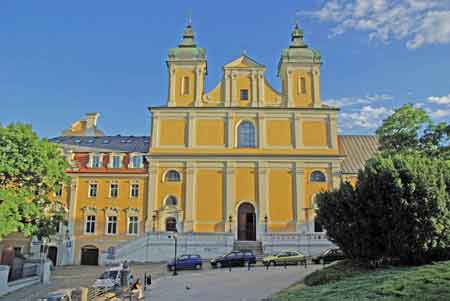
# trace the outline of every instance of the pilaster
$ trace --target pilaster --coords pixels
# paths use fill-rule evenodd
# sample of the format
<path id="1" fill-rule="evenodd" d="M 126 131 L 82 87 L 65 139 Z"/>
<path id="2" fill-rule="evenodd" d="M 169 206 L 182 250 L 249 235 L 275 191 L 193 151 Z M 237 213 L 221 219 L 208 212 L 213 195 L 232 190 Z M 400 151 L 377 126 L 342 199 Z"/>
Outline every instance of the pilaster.
<path id="1" fill-rule="evenodd" d="M 237 75 L 233 72 L 231 72 L 231 106 L 237 106 L 237 90 L 236 79 Z"/>
<path id="2" fill-rule="evenodd" d="M 313 106 L 316 107 L 321 107 L 320 90 L 320 71 L 319 67 L 313 67 L 312 69 L 313 89 Z"/>
<path id="3" fill-rule="evenodd" d="M 252 107 L 256 107 L 257 105 L 257 97 L 258 93 L 257 88 L 257 76 L 255 72 L 253 70 L 251 74 L 252 93 L 252 98 L 251 105 Z"/>
<path id="4" fill-rule="evenodd" d="M 224 99 L 225 104 L 224 102 L 225 107 L 230 107 L 231 105 L 231 92 L 230 94 L 231 88 L 231 77 L 228 71 L 225 71 L 224 80 L 225 80 Z"/>
<path id="5" fill-rule="evenodd" d="M 258 87 L 259 85 L 258 92 L 258 107 L 263 107 L 264 105 L 264 77 L 262 72 L 259 72 L 257 78 L 258 76 Z"/>
<path id="6" fill-rule="evenodd" d="M 186 128 L 186 147 L 188 147 L 189 148 L 194 146 L 196 138 L 195 118 L 195 113 L 192 112 L 188 112 L 187 118 L 187 122 L 188 126 Z"/>
<path id="7" fill-rule="evenodd" d="M 287 90 L 288 94 L 287 103 L 287 107 L 293 107 L 293 88 L 292 77 L 293 73 L 290 67 L 286 69 L 287 75 Z"/>
<path id="8" fill-rule="evenodd" d="M 225 193 L 225 209 L 226 207 L 225 223 L 228 227 L 228 230 L 226 226 L 226 229 L 224 229 L 229 231 L 229 224 L 228 220 L 230 216 L 231 216 L 234 222 L 232 224 L 233 226 L 237 217 L 235 216 L 234 215 L 234 193 L 235 187 L 234 182 L 235 166 L 233 162 L 231 162 L 227 161 L 225 167 L 225 185 L 224 189 Z M 231 229 L 232 233 L 235 229 Z"/>
<path id="9" fill-rule="evenodd" d="M 329 128 L 328 132 L 329 134 L 329 147 L 332 149 L 336 149 L 337 147 L 337 129 L 336 116 L 329 115 L 328 118 L 328 124 Z"/>
<path id="10" fill-rule="evenodd" d="M 264 116 L 262 112 L 258 112 L 258 132 L 257 130 L 258 136 L 258 146 L 260 149 L 264 149 L 266 146 L 265 138 L 266 130 L 266 121 Z"/>
<path id="11" fill-rule="evenodd" d="M 76 176 L 71 178 L 70 188 L 69 205 L 69 224 L 68 226 L 69 232 L 71 236 L 75 235 L 76 214 L 77 210 L 77 192 L 79 183 L 79 179 L 78 176 Z M 81 226 L 84 227 L 84 224 Z"/>
<path id="12" fill-rule="evenodd" d="M 304 203 L 304 167 L 303 163 L 295 162 L 293 167 L 294 181 L 293 190 L 294 212 L 294 218 L 297 226 L 296 228 L 298 232 L 301 228 L 301 224 L 306 222 L 305 216 Z"/>
<path id="13" fill-rule="evenodd" d="M 227 112 L 226 119 L 226 143 L 228 148 L 232 148 L 233 146 L 234 137 L 233 120 L 233 115 L 229 112 Z"/>
<path id="14" fill-rule="evenodd" d="M 159 131 L 160 125 L 159 127 L 160 120 L 159 116 L 154 113 L 152 117 L 152 131 L 151 140 L 152 138 L 151 145 L 153 147 L 159 147 Z"/>
<path id="15" fill-rule="evenodd" d="M 157 173 L 159 165 L 158 162 L 150 161 L 148 169 L 148 188 L 147 205 L 147 209 L 145 227 L 145 232 L 153 232 L 153 223 L 153 219 L 154 211 L 158 208 L 155 208 L 156 198 L 156 193 Z"/>
<path id="16" fill-rule="evenodd" d="M 175 73 L 175 67 L 172 65 L 170 65 L 169 70 L 169 78 L 170 76 L 169 85 L 169 94 L 168 105 L 169 107 L 174 106 L 175 106 L 175 94 L 176 96 L 175 87 L 175 80 L 176 82 Z"/>
<path id="17" fill-rule="evenodd" d="M 195 79 L 195 98 L 194 105 L 195 107 L 199 107 L 201 103 L 201 98 L 202 94 L 201 87 L 201 83 L 203 80 L 203 71 L 201 66 L 196 66 L 195 69 L 196 78 Z"/>
<path id="18" fill-rule="evenodd" d="M 186 162 L 186 174 L 185 187 L 184 185 L 185 191 L 185 212 L 184 228 L 183 226 L 185 232 L 193 232 L 194 228 L 194 223 L 196 216 L 196 211 L 197 205 L 195 200 L 196 178 L 196 164 L 193 162 Z"/>
<path id="19" fill-rule="evenodd" d="M 302 131 L 301 116 L 298 114 L 294 113 L 293 116 L 293 124 L 294 130 L 293 128 L 294 142 L 294 147 L 297 149 L 301 148 L 303 146 L 302 139 Z"/>
<path id="20" fill-rule="evenodd" d="M 332 184 L 332 188 L 334 189 L 338 189 L 340 186 L 342 173 L 341 168 L 341 164 L 338 162 L 332 162 L 331 165 L 331 170 Z"/>

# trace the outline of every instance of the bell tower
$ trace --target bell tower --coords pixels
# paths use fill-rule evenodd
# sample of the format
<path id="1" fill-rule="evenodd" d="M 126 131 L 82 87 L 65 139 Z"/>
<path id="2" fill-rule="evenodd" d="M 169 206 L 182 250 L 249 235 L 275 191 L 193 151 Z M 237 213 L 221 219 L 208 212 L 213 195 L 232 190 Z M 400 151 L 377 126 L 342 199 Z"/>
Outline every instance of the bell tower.
<path id="1" fill-rule="evenodd" d="M 278 75 L 281 79 L 282 83 L 282 100 L 285 107 L 321 107 L 320 94 L 320 74 L 321 56 L 319 52 L 309 47 L 304 41 L 304 32 L 296 23 L 291 35 L 291 43 L 289 48 L 283 49 L 278 68 Z"/>
<path id="2" fill-rule="evenodd" d="M 178 47 L 169 49 L 167 64 L 169 76 L 168 106 L 178 106 L 182 107 L 195 106 L 200 106 L 201 101 L 204 89 L 204 80 L 207 73 L 207 66 L 206 62 L 205 49 L 197 47 L 195 40 L 195 35 L 192 28 L 191 22 L 189 22 L 184 31 L 182 39 Z"/>

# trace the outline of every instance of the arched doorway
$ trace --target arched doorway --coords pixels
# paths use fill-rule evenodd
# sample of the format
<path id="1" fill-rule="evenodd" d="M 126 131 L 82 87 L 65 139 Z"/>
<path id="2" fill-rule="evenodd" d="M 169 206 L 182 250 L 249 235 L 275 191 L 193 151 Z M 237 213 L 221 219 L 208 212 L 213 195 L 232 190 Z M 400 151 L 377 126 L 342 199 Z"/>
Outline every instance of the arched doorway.
<path id="1" fill-rule="evenodd" d="M 238 211 L 238 240 L 243 240 L 252 241 L 256 240 L 256 218 L 255 209 L 253 205 L 249 203 L 244 203 L 239 206 Z"/>
<path id="2" fill-rule="evenodd" d="M 83 246 L 81 250 L 81 265 L 98 265 L 98 259 L 99 251 L 97 247 L 93 246 Z"/>
<path id="3" fill-rule="evenodd" d="M 56 266 L 57 262 L 57 247 L 55 246 L 49 246 L 47 253 L 47 257 L 51 260 L 54 266 Z"/>

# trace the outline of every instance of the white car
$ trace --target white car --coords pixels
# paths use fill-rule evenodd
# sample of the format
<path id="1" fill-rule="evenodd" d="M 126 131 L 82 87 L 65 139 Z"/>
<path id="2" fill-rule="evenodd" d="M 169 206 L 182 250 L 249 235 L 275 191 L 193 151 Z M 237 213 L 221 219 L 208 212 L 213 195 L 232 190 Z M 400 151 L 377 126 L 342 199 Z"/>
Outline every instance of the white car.
<path id="1" fill-rule="evenodd" d="M 108 269 L 100 275 L 100 276 L 95 282 L 93 286 L 97 288 L 102 288 L 113 289 L 111 288 L 117 287 L 121 285 L 121 272 L 124 268 L 122 266 L 118 266 L 116 267 L 112 267 Z M 133 281 L 133 277 L 131 273 L 131 271 L 128 275 L 128 282 L 130 285 Z"/>

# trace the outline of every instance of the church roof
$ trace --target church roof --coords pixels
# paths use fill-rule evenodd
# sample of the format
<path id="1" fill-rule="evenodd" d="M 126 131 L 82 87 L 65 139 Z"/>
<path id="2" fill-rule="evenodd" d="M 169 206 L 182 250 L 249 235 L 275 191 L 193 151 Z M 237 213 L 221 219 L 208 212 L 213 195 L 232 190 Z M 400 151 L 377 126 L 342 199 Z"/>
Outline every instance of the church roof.
<path id="1" fill-rule="evenodd" d="M 89 136 L 91 137 L 83 136 L 62 136 L 49 139 L 50 142 L 63 146 L 73 147 L 74 149 L 87 150 L 97 149 L 99 151 L 110 152 L 133 152 L 146 153 L 149 151 L 150 141 L 150 137 L 146 136 L 124 136 L 118 135 L 116 136 L 105 136 L 99 137 Z"/>
<path id="2" fill-rule="evenodd" d="M 242 54 L 241 56 L 234 60 L 224 65 L 224 68 L 265 68 L 265 66 L 256 62 L 256 61 L 245 54 Z"/>
<path id="3" fill-rule="evenodd" d="M 346 157 L 342 163 L 342 172 L 345 174 L 357 174 L 360 169 L 364 168 L 366 161 L 374 157 L 378 151 L 379 144 L 377 137 L 373 135 L 338 135 L 340 153 Z"/>

